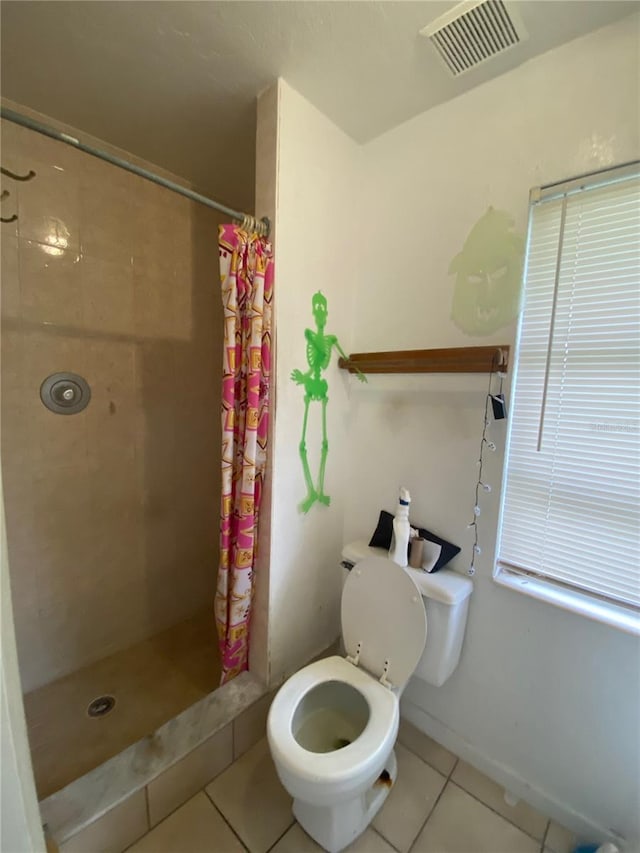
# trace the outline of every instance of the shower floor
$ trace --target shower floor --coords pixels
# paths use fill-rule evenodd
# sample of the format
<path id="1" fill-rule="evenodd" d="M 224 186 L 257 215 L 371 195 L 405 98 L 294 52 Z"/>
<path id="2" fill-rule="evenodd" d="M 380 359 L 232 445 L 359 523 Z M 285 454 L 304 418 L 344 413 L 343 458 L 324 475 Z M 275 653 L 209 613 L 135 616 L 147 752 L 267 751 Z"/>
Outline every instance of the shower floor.
<path id="1" fill-rule="evenodd" d="M 34 772 L 39 799 L 43 799 L 130 746 L 214 690 L 220 683 L 220 663 L 213 612 L 211 608 L 157 635 L 26 694 L 24 700 Z M 114 696 L 116 706 L 103 717 L 88 717 L 87 708 L 94 699 L 104 695 Z"/>

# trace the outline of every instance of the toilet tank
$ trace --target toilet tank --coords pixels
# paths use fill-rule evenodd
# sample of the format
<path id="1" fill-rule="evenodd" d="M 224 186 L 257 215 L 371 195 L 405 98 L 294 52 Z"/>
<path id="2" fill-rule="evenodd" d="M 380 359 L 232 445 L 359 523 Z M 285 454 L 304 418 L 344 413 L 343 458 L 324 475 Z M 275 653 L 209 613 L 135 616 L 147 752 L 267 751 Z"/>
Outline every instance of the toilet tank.
<path id="1" fill-rule="evenodd" d="M 415 677 L 435 686 L 441 686 L 451 675 L 459 662 L 467 620 L 469 600 L 473 587 L 472 580 L 446 568 L 432 574 L 407 566 L 406 571 L 411 575 L 422 594 L 427 616 L 427 635 L 425 649 L 414 673 Z M 365 542 L 353 542 L 343 549 L 343 567 L 347 568 L 369 555 L 388 556 L 386 551 L 368 546 Z"/>
<path id="2" fill-rule="evenodd" d="M 466 626 L 470 596 L 473 586 L 472 581 L 452 570 L 444 569 L 432 574 L 409 567 L 405 570 L 410 573 L 422 593 L 427 617 L 427 639 L 424 651 L 414 673 L 415 677 L 435 686 L 441 686 L 451 675 L 459 662 Z"/>

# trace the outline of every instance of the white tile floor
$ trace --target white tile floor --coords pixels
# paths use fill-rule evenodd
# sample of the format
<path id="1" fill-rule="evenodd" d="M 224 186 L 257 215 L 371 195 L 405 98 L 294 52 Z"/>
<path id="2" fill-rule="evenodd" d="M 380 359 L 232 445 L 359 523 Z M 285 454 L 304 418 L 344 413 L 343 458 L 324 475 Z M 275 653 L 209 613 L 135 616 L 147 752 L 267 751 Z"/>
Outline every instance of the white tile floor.
<path id="1" fill-rule="evenodd" d="M 569 853 L 577 842 L 570 833 L 522 802 L 515 807 L 507 806 L 498 785 L 448 752 L 409 724 L 402 722 L 396 751 L 399 768 L 397 781 L 381 811 L 363 835 L 347 849 L 352 853 Z M 291 800 L 277 778 L 264 737 L 196 795 L 162 821 L 130 848 L 128 853 L 316 853 L 321 849 L 302 830 L 291 815 Z"/>

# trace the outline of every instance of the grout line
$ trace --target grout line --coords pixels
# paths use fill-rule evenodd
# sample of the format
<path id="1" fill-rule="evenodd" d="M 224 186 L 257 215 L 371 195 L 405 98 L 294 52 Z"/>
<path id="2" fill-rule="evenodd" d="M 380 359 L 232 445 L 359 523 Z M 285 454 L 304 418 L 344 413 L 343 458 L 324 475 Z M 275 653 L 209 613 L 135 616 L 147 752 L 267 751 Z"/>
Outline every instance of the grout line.
<path id="1" fill-rule="evenodd" d="M 449 784 L 449 780 L 447 779 L 440 792 L 434 802 L 425 819 L 421 825 L 409 848 L 409 853 L 411 852 L 418 838 L 421 834 L 432 815 L 440 800 Z"/>
<path id="2" fill-rule="evenodd" d="M 138 837 L 125 848 L 122 851 L 122 853 L 128 853 L 138 842 L 142 841 L 142 839 L 146 838 L 149 833 L 150 832 L 146 832 Z M 69 841 L 75 836 L 72 836 L 66 840 Z"/>
<path id="3" fill-rule="evenodd" d="M 207 792 L 206 788 L 203 788 L 202 791 L 205 795 L 214 809 L 220 816 L 224 822 L 229 828 L 233 834 L 237 839 L 243 848 L 243 849 L 248 851 L 248 847 L 229 821 L 223 813 L 220 808 L 217 807 L 211 796 Z"/>
<path id="4" fill-rule="evenodd" d="M 206 786 L 208 786 L 229 767 L 230 767 L 232 762 L 225 767 L 217 774 L 208 781 L 206 783 L 205 787 L 199 789 L 194 793 L 182 801 L 173 808 L 154 825 L 152 827 L 150 820 L 149 785 L 144 786 L 146 805 L 148 829 L 147 834 L 159 826 L 176 812 L 201 793 L 204 793 L 214 806 L 213 802 L 206 791 Z"/>
<path id="5" fill-rule="evenodd" d="M 147 817 L 149 828 L 144 837 L 157 828 L 198 795 L 201 791 L 199 790 L 195 793 L 184 800 L 173 808 L 156 823 L 155 825 L 151 826 L 150 821 L 150 814 L 148 798 L 148 786 L 145 786 L 145 790 L 147 801 Z M 126 848 L 125 852 L 130 848 Z"/>
<path id="6" fill-rule="evenodd" d="M 543 837 L 541 842 L 540 853 L 544 853 L 544 849 L 546 845 L 546 842 L 547 836 L 549 832 L 551 822 L 551 818 L 547 821 L 547 825 L 543 834 Z"/>
<path id="7" fill-rule="evenodd" d="M 521 827 L 508 817 L 506 816 L 484 801 L 478 796 L 469 791 L 461 785 L 453 780 L 450 779 L 451 783 L 470 796 L 482 805 L 491 811 L 499 817 L 506 821 L 528 837 L 539 843 L 540 839 Z M 548 820 L 550 819 L 538 812 L 543 817 Z M 543 836 L 546 836 L 546 830 Z M 528 806 L 527 802 L 523 801 Z"/>
<path id="8" fill-rule="evenodd" d="M 151 829 L 150 812 L 149 793 L 148 789 L 148 785 L 145 785 L 144 789 L 145 797 L 146 812 L 147 824 L 147 831 L 148 833 Z"/>
<path id="9" fill-rule="evenodd" d="M 152 831 L 152 827 L 150 826 L 149 809 L 147 786 L 144 787 L 146 808 L 147 830 L 135 839 L 123 849 L 122 853 L 126 853 L 135 845 L 144 838 Z M 93 821 L 89 826 L 93 825 L 97 821 Z M 134 794 L 130 796 L 135 796 L 135 792 Z M 73 839 L 74 835 L 70 837 Z M 96 819 L 100 821 L 100 818 Z"/>
<path id="10" fill-rule="evenodd" d="M 231 750 L 232 758 L 231 765 L 235 762 L 237 757 L 236 754 L 236 735 L 235 730 L 237 717 L 231 721 Z"/>
<path id="11" fill-rule="evenodd" d="M 498 811 L 475 794 L 468 790 L 462 785 L 456 782 L 452 779 L 453 773 L 461 760 L 458 756 L 446 779 L 453 784 L 475 799 L 488 809 L 514 826 L 526 835 L 542 845 L 541 849 L 541 853 L 544 847 L 551 819 L 539 812 L 523 800 L 521 801 L 527 806 L 535 811 L 543 817 L 547 819 L 547 824 L 543 833 L 542 840 L 524 829 L 508 817 Z M 444 776 L 440 771 L 408 747 L 398 741 L 402 746 L 430 767 Z M 490 777 L 486 776 L 489 781 L 493 782 Z"/>
<path id="12" fill-rule="evenodd" d="M 296 819 L 292 817 L 292 821 L 271 846 L 268 848 L 267 853 L 273 849 L 279 842 L 289 831 L 296 823 Z"/>
<path id="13" fill-rule="evenodd" d="M 399 745 L 409 752 L 427 766 L 438 773 L 444 778 L 448 780 L 452 774 L 460 759 L 452 753 L 450 755 L 454 755 L 455 761 L 451 769 L 448 774 L 443 772 L 436 766 L 425 759 L 417 753 L 410 747 L 405 744 L 397 738 L 394 745 L 394 749 Z"/>
<path id="14" fill-rule="evenodd" d="M 387 844 L 396 852 L 394 853 L 400 853 L 400 851 L 383 836 L 382 833 L 377 830 L 373 827 L 373 821 L 368 825 L 367 829 L 370 829 Z M 366 828 L 365 831 L 366 833 Z"/>

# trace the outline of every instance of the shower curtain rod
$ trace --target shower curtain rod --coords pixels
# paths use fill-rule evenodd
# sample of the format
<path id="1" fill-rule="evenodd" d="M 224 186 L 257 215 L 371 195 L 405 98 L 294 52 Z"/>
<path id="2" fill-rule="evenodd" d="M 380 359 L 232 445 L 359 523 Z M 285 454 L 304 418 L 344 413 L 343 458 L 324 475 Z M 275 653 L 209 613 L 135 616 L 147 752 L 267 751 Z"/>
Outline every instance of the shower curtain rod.
<path id="1" fill-rule="evenodd" d="M 88 145 L 70 135 L 43 124 L 29 117 L 10 109 L 0 106 L 0 117 L 7 120 L 74 147 L 82 151 L 112 164 L 198 203 L 225 214 L 253 229 L 261 236 L 268 237 L 270 232 L 270 222 L 267 217 L 257 220 L 252 216 L 225 206 L 201 194 L 188 189 L 174 182 L 123 159 Z"/>

